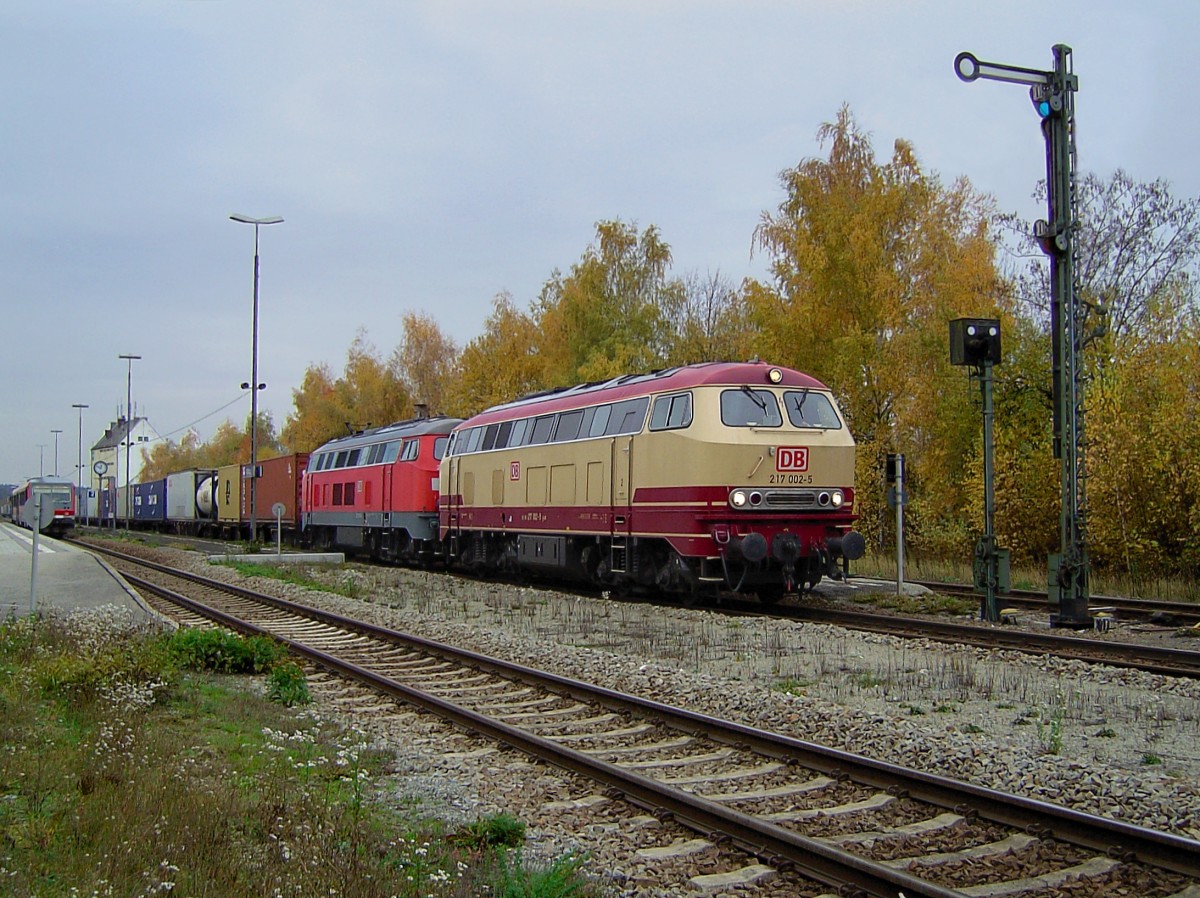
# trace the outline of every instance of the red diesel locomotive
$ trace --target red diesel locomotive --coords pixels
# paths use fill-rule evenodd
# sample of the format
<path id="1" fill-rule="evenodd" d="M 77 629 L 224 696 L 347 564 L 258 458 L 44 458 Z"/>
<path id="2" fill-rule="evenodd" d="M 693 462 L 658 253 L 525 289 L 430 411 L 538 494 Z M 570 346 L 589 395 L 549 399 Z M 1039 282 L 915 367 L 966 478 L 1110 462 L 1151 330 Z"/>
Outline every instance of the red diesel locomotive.
<path id="1" fill-rule="evenodd" d="M 366 554 L 379 560 L 427 563 L 441 558 L 437 514 L 438 467 L 452 430 L 462 419 L 439 416 L 413 419 L 331 440 L 311 453 L 303 485 L 303 540 L 316 548 Z"/>

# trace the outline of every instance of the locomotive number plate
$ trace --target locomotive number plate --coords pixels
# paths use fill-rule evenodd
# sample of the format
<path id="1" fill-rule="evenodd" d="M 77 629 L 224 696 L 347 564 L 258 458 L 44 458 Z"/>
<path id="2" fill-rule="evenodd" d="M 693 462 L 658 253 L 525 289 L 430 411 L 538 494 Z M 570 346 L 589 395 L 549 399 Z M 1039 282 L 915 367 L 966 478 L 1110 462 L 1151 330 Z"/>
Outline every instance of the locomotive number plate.
<path id="1" fill-rule="evenodd" d="M 778 447 L 776 451 L 776 470 L 782 472 L 805 472 L 808 468 L 808 447 Z"/>

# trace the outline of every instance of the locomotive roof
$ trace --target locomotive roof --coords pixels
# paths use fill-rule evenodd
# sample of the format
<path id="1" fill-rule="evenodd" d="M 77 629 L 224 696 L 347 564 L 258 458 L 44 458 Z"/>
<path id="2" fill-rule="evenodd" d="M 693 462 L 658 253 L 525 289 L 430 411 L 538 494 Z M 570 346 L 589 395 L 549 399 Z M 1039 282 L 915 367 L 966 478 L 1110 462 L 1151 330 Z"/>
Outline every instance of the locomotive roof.
<path id="1" fill-rule="evenodd" d="M 557 388 L 531 394 L 509 403 L 494 406 L 479 413 L 467 422 L 473 425 L 520 416 L 545 413 L 603 402 L 615 401 L 655 393 L 688 389 L 700 386 L 777 386 L 796 389 L 828 389 L 824 384 L 811 376 L 795 370 L 762 362 L 753 361 L 743 363 L 711 362 L 661 369 L 641 374 L 626 375 L 608 380 Z M 771 371 L 780 371 L 780 381 L 774 382 L 768 378 Z M 520 409 L 520 415 L 513 414 Z"/>
<path id="2" fill-rule="evenodd" d="M 367 429 L 358 433 L 332 439 L 315 449 L 314 453 L 323 451 L 346 449 L 393 439 L 403 439 L 429 434 L 448 434 L 460 423 L 461 419 L 440 415 L 430 417 L 414 418 L 379 427 Z"/>

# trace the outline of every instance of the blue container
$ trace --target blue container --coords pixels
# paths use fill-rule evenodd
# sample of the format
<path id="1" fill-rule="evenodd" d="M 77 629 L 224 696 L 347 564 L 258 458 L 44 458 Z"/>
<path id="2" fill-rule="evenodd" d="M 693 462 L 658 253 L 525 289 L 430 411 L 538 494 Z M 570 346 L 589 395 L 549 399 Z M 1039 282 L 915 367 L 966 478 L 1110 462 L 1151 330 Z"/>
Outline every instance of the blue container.
<path id="1" fill-rule="evenodd" d="M 166 513 L 166 478 L 150 482 L 133 484 L 133 519 L 138 522 L 157 523 L 165 521 Z"/>

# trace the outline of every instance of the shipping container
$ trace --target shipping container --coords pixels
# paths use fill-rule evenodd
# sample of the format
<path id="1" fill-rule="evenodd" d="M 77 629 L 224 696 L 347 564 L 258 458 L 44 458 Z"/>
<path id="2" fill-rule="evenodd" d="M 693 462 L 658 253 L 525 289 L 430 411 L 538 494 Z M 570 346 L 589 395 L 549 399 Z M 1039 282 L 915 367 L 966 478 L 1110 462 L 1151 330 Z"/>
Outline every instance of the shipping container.
<path id="1" fill-rule="evenodd" d="M 165 522 L 166 518 L 166 478 L 144 483 L 133 483 L 132 508 L 132 515 L 134 522 L 143 525 Z"/>
<path id="2" fill-rule="evenodd" d="M 263 536 L 269 528 L 273 533 L 276 519 L 273 508 L 276 503 L 282 504 L 285 510 L 279 521 L 284 532 L 299 530 L 302 501 L 303 476 L 310 458 L 307 452 L 259 460 L 260 475 L 254 488 L 256 525 Z M 251 481 L 246 476 L 241 485 L 241 519 L 244 527 L 249 528 Z"/>
<path id="3" fill-rule="evenodd" d="M 215 520 L 215 507 L 214 500 L 216 469 L 184 471 L 168 475 L 166 479 L 167 509 L 167 521 L 183 525 L 202 523 Z"/>
<path id="4" fill-rule="evenodd" d="M 232 529 L 236 531 L 240 525 L 241 519 L 241 464 L 225 465 L 217 469 L 217 489 L 216 493 L 217 513 L 217 520 L 224 530 Z"/>

